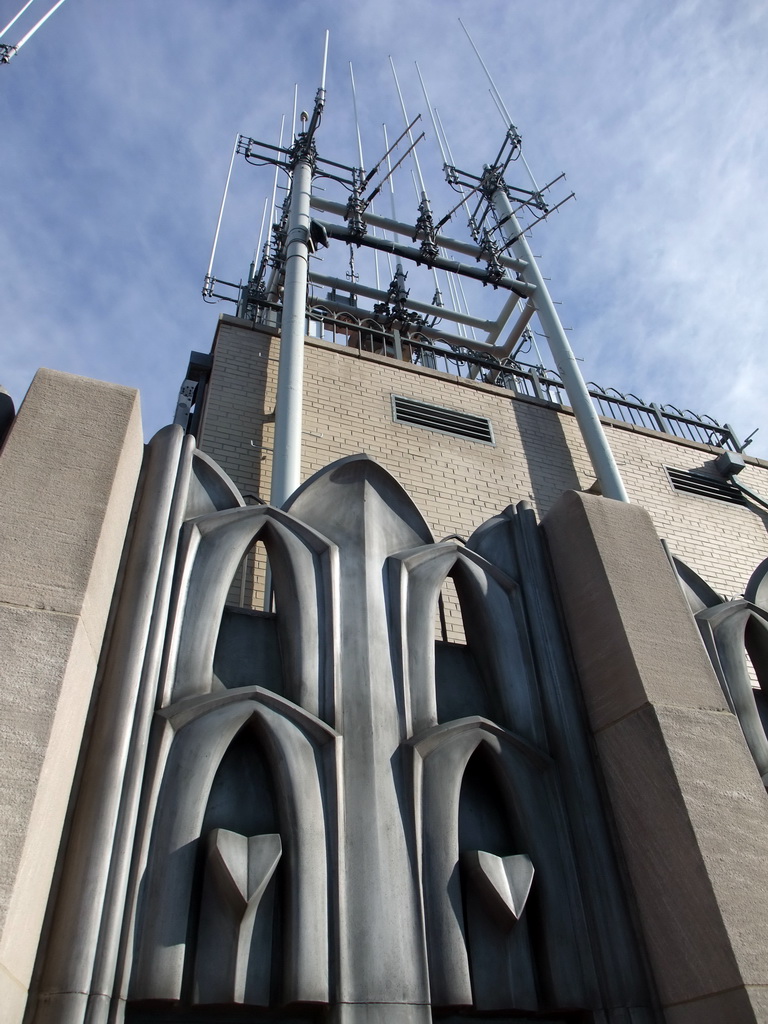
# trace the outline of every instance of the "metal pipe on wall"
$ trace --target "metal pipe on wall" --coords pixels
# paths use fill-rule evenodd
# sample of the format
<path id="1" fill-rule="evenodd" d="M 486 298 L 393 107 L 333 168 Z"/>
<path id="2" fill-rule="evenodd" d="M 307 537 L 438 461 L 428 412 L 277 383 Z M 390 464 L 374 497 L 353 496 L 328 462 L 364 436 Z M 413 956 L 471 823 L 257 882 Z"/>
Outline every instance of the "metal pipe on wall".
<path id="1" fill-rule="evenodd" d="M 583 438 L 595 472 L 604 496 L 625 502 L 629 499 L 604 431 L 544 280 L 528 245 L 503 186 L 498 186 L 493 193 L 492 202 L 501 224 L 501 229 L 516 256 L 528 264 L 521 272 L 523 280 L 536 287 L 531 300 L 534 304 Z"/>
<path id="2" fill-rule="evenodd" d="M 300 483 L 303 369 L 303 352 L 306 329 L 306 303 L 308 272 L 308 250 L 312 172 L 310 156 L 306 154 L 297 161 L 292 173 L 286 250 L 283 303 L 275 424 L 275 434 L 270 503 L 280 508 Z"/>

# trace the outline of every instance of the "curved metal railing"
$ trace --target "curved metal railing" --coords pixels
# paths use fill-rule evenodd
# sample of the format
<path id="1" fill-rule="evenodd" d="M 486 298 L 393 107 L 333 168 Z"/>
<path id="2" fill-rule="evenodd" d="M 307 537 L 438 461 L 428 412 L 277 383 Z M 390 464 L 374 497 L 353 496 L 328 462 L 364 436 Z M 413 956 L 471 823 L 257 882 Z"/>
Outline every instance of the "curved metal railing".
<path id="1" fill-rule="evenodd" d="M 366 315 L 358 316 L 354 309 L 340 311 L 320 302 L 310 306 L 308 312 L 308 334 L 321 340 L 366 352 L 398 359 L 455 376 L 503 387 L 518 395 L 554 405 L 568 405 L 568 400 L 562 381 L 556 371 L 511 360 L 501 362 L 489 356 L 450 345 L 435 335 L 416 332 L 401 333 Z M 711 417 L 673 406 L 646 402 L 632 393 L 627 394 L 589 382 L 587 387 L 600 416 L 691 441 L 738 451 L 743 449 L 729 424 L 720 424 Z"/>

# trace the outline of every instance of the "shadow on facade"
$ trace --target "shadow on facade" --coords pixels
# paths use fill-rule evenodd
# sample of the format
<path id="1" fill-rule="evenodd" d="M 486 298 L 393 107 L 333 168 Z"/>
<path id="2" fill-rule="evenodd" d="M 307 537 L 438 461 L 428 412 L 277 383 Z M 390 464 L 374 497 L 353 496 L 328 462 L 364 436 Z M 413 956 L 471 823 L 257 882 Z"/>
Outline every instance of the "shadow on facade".
<path id="1" fill-rule="evenodd" d="M 558 415 L 552 409 L 546 409 L 529 402 L 513 402 L 512 407 L 520 438 L 522 452 L 526 461 L 534 505 L 538 516 L 542 517 L 565 490 L 581 489 L 582 485 L 577 475 L 570 449 Z"/>

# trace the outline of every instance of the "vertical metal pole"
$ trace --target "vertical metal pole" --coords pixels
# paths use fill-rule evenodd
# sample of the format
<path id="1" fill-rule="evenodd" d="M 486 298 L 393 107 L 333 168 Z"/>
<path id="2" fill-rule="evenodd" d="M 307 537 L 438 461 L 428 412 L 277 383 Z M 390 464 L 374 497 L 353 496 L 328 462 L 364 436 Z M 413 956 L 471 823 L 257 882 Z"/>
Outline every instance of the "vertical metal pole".
<path id="1" fill-rule="evenodd" d="M 502 227 L 502 231 L 516 257 L 527 262 L 527 266 L 522 272 L 523 279 L 537 288 L 532 299 L 582 435 L 603 495 L 620 501 L 629 502 L 628 496 L 600 421 L 546 285 L 528 245 L 504 188 L 497 186 L 491 198 Z"/>
<path id="2" fill-rule="evenodd" d="M 281 508 L 301 482 L 301 457 L 304 343 L 306 332 L 309 243 L 311 221 L 310 208 L 314 153 L 314 134 L 320 123 L 324 106 L 329 34 L 327 29 L 325 35 L 321 83 L 316 95 L 313 113 L 305 132 L 294 140 L 294 165 L 292 169 L 285 257 L 280 350 L 275 419 L 275 433 L 270 500 L 273 506 Z M 269 596 L 271 577 L 267 572 L 266 589 Z"/>
<path id="3" fill-rule="evenodd" d="M 271 494 L 270 500 L 272 505 L 280 508 L 300 483 L 301 436 L 302 428 L 303 349 L 306 329 L 306 303 L 308 268 L 308 248 L 312 170 L 310 159 L 309 155 L 299 158 L 293 170 L 290 195 L 277 394 Z"/>

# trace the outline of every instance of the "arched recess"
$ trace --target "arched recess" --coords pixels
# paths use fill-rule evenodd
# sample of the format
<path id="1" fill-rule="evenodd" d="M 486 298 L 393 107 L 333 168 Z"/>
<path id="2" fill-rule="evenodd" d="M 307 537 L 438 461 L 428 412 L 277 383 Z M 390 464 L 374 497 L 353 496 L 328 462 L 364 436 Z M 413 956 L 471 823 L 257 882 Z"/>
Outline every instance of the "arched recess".
<path id="1" fill-rule="evenodd" d="M 328 865 L 336 846 L 335 829 L 331 826 L 336 787 L 333 750 L 337 736 L 326 724 L 273 693 L 254 687 L 223 695 L 187 700 L 162 714 L 167 723 L 163 746 L 165 755 L 147 866 L 142 881 L 130 999 L 180 1000 L 182 996 L 195 892 L 196 867 L 210 793 L 219 765 L 236 736 L 249 720 L 261 743 L 261 750 L 274 783 L 283 849 L 285 880 L 282 964 L 282 1001 L 327 1002 L 329 969 Z"/>
<path id="2" fill-rule="evenodd" d="M 482 743 L 487 762 L 492 765 L 503 804 L 498 813 L 513 815 L 520 848 L 508 852 L 528 854 L 536 872 L 531 897 L 537 913 L 535 961 L 539 985 L 539 1009 L 600 1005 L 576 874 L 554 764 L 548 756 L 519 737 L 482 718 L 469 718 L 432 728 L 413 739 L 416 817 L 421 826 L 421 875 L 423 884 L 431 989 L 433 1005 L 473 1005 L 474 999 L 463 905 L 459 821 L 463 779 L 469 761 Z M 530 985 L 520 998 L 530 1002 L 534 994 Z"/>
<path id="3" fill-rule="evenodd" d="M 213 662 L 221 618 L 231 580 L 246 550 L 258 540 L 263 541 L 269 557 L 279 610 L 278 627 L 287 697 L 311 713 L 332 722 L 335 655 L 337 648 L 338 617 L 336 607 L 338 551 L 326 538 L 284 512 L 269 506 L 249 506 L 200 517 L 185 524 L 180 545 L 175 592 L 170 614 L 169 641 L 164 668 L 164 705 L 186 697 L 208 693 L 213 689 Z"/>
<path id="4" fill-rule="evenodd" d="M 267 564 L 267 553 L 263 542 L 257 538 L 242 560 L 233 580 L 228 599 L 221 618 L 214 655 L 212 692 L 228 690 L 246 686 L 260 686 L 285 696 L 286 692 L 278 624 L 279 618 L 273 606 L 271 611 L 265 610 L 264 589 Z"/>
<path id="5" fill-rule="evenodd" d="M 545 746 L 545 732 L 523 606 L 518 584 L 474 552 L 455 542 L 445 542 L 400 552 L 389 559 L 392 622 L 406 702 L 410 709 L 413 734 L 438 724 L 438 712 L 435 679 L 435 651 L 433 625 L 440 589 L 450 573 L 456 586 L 468 646 L 480 671 L 484 686 L 499 722 L 537 745 Z"/>
<path id="6" fill-rule="evenodd" d="M 768 612 L 743 599 L 700 610 L 695 616 L 716 672 L 739 722 L 752 755 L 764 784 L 768 787 L 768 739 L 755 701 L 747 658 L 751 661 L 763 693 L 768 694 Z"/>
<path id="7" fill-rule="evenodd" d="M 282 947 L 279 909 L 286 886 L 280 866 L 282 847 L 275 780 L 262 751 L 263 743 L 258 720 L 253 715 L 235 735 L 214 776 L 203 822 L 194 891 L 201 899 L 194 899 L 189 921 L 190 942 L 184 967 L 187 977 L 193 955 L 195 964 L 191 999 L 193 1003 L 243 1003 L 267 1007 L 274 999 L 271 980 L 274 952 Z"/>
<path id="8" fill-rule="evenodd" d="M 435 624 L 435 634 L 436 640 L 457 645 L 466 645 L 466 638 L 457 595 L 454 582 L 450 574 L 443 581 L 438 601 L 438 615 Z"/>
<path id="9" fill-rule="evenodd" d="M 745 599 L 726 601 L 716 594 L 706 582 L 678 558 L 673 557 L 672 561 L 728 704 L 737 717 L 749 748 L 764 784 L 768 787 L 768 737 L 756 703 L 749 662 L 758 680 L 763 697 L 768 697 L 768 577 L 768 558 L 759 564 L 753 573 L 745 590 Z"/>
<path id="10" fill-rule="evenodd" d="M 499 762 L 486 740 L 478 744 L 466 764 L 461 786 L 459 802 L 459 846 L 465 922 L 474 1004 L 479 1010 L 490 1011 L 511 1007 L 534 1011 L 539 1005 L 534 953 L 540 916 L 537 905 L 538 880 L 535 876 L 529 900 L 524 893 L 523 913 L 511 916 L 508 905 L 499 900 L 498 893 L 488 886 L 488 876 L 477 877 L 478 850 L 491 855 L 500 867 L 506 862 L 526 859 L 527 847 L 515 807 L 508 799 L 508 786 L 500 775 Z"/>

